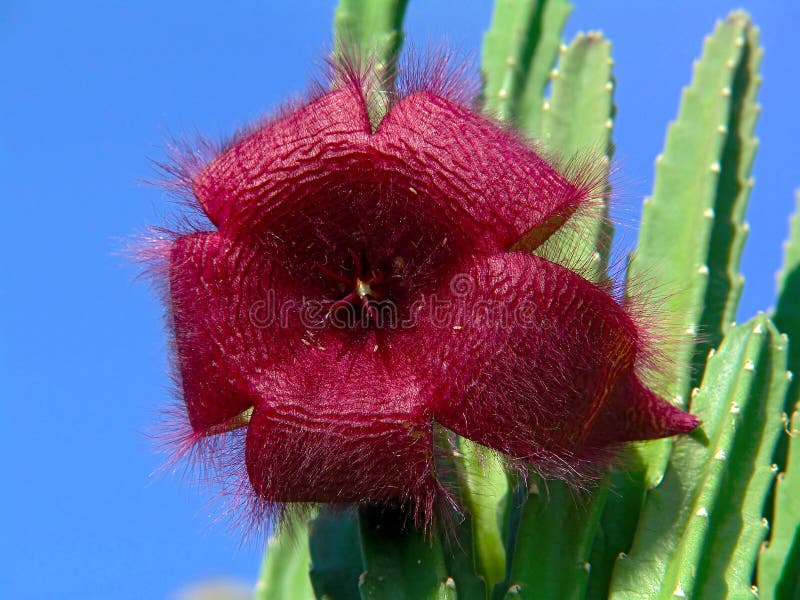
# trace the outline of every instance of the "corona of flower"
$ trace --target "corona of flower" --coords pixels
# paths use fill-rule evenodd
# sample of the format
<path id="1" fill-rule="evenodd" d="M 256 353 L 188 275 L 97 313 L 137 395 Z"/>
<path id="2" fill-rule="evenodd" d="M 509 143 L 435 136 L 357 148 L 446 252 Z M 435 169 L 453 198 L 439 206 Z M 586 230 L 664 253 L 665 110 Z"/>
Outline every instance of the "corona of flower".
<path id="1" fill-rule="evenodd" d="M 692 430 L 698 421 L 648 390 L 637 374 L 642 352 L 642 334 L 629 312 L 602 287 L 532 252 L 596 195 L 599 181 L 592 166 L 559 170 L 510 132 L 470 109 L 441 77 L 420 78 L 400 92 L 378 124 L 369 116 L 368 77 L 344 68 L 323 93 L 237 138 L 210 160 L 184 173 L 189 190 L 213 227 L 174 237 L 166 254 L 167 299 L 182 397 L 194 441 L 240 431 L 244 446 L 240 458 L 254 496 L 268 503 L 400 503 L 410 508 L 419 524 L 429 522 L 438 503 L 451 496 L 437 474 L 437 424 L 551 476 L 588 476 L 622 442 L 667 436 Z"/>

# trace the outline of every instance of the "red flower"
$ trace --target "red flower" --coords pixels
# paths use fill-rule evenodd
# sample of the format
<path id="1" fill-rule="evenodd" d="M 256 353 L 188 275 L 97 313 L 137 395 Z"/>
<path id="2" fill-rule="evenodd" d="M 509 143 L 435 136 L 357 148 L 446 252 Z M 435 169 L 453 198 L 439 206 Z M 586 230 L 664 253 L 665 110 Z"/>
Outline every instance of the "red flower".
<path id="1" fill-rule="evenodd" d="M 435 472 L 434 422 L 554 477 L 590 476 L 618 443 L 667 436 L 693 429 L 698 421 L 649 391 L 635 374 L 643 346 L 637 324 L 605 287 L 595 285 L 568 269 L 530 253 L 592 197 L 599 179 L 562 173 L 511 133 L 469 109 L 442 84 L 425 82 L 405 91 L 375 128 L 369 120 L 364 78 L 340 71 L 331 90 L 241 137 L 186 177 L 195 199 L 215 229 L 176 236 L 168 251 L 168 299 L 179 378 L 193 440 L 246 431 L 243 460 L 254 495 L 266 503 L 319 502 L 328 503 L 399 502 L 410 506 L 419 524 L 429 521 L 438 502 L 451 496 Z"/>

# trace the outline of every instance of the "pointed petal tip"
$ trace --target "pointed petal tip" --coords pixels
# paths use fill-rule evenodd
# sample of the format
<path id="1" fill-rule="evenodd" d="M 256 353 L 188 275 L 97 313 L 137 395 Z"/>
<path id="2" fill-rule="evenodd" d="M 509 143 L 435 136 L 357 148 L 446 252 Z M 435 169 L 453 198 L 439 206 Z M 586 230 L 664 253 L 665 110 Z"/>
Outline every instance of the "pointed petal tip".
<path id="1" fill-rule="evenodd" d="M 681 410 L 676 409 L 676 412 L 671 417 L 668 427 L 671 431 L 668 435 L 673 435 L 677 434 L 688 433 L 692 431 L 702 424 L 702 421 L 696 416 Z"/>

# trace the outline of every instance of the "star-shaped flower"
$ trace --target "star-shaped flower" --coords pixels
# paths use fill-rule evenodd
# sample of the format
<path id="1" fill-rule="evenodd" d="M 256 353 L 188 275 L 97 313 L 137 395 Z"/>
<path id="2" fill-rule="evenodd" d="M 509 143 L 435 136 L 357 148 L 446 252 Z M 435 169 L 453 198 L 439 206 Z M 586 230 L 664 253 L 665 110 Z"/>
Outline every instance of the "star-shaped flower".
<path id="1" fill-rule="evenodd" d="M 177 236 L 168 249 L 166 277 L 177 370 L 193 441 L 246 427 L 242 460 L 255 496 L 268 503 L 402 503 L 411 509 L 418 523 L 429 522 L 438 503 L 451 495 L 436 473 L 435 423 L 552 476 L 589 475 L 620 442 L 656 438 L 692 430 L 698 421 L 651 392 L 636 375 L 643 344 L 639 326 L 605 286 L 597 286 L 567 268 L 531 253 L 592 198 L 602 179 L 584 175 L 597 169 L 558 170 L 512 133 L 467 107 L 440 85 L 423 80 L 396 100 L 377 125 L 370 121 L 365 77 L 341 70 L 328 91 L 236 139 L 209 162 L 186 175 L 192 194 L 214 228 Z"/>

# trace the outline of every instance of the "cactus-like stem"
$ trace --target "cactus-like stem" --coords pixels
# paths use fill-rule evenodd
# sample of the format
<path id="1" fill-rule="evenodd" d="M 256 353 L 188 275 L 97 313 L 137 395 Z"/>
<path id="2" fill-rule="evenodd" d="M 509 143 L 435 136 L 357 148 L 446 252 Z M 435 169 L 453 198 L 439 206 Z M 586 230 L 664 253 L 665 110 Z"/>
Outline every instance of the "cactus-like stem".
<path id="1" fill-rule="evenodd" d="M 309 577 L 310 559 L 307 529 L 304 524 L 300 526 L 283 528 L 271 537 L 262 564 L 260 575 L 254 591 L 254 600 L 311 599 L 315 597 Z"/>
<path id="2" fill-rule="evenodd" d="M 362 600 L 432 600 L 450 596 L 455 597 L 455 580 L 449 577 L 441 540 L 436 536 L 429 540 L 411 525 L 407 516 L 401 510 L 389 507 L 361 507 L 359 521 L 365 569 L 359 581 Z"/>
<path id="3" fill-rule="evenodd" d="M 396 62 L 403 40 L 402 25 L 408 0 L 340 0 L 334 15 L 334 37 L 337 44 L 353 46 L 362 53 L 374 55 L 376 62 L 375 68 L 378 73 L 385 72 L 394 73 Z"/>
<path id="4" fill-rule="evenodd" d="M 667 298 L 665 305 L 669 318 L 675 319 L 688 342 L 680 347 L 668 395 L 680 406 L 687 406 L 689 392 L 699 381 L 708 349 L 717 345 L 733 319 L 743 279 L 737 270 L 747 228 L 743 215 L 752 182 L 749 177 L 756 145 L 753 131 L 759 108 L 754 102 L 760 79 L 757 70 L 763 51 L 758 47 L 758 33 L 745 13 L 734 12 L 706 39 L 702 57 L 695 65 L 692 84 L 684 91 L 678 118 L 669 128 L 663 154 L 656 159 L 656 174 L 653 196 L 645 200 L 638 249 L 629 269 L 634 280 L 642 276 L 655 277 L 666 289 L 682 291 Z M 644 484 L 649 489 L 661 480 L 670 449 L 671 439 L 645 444 L 641 459 L 647 469 Z"/>
<path id="5" fill-rule="evenodd" d="M 491 25 L 484 37 L 482 57 L 482 68 L 485 80 L 484 94 L 484 108 L 499 118 L 512 122 L 528 135 L 540 138 L 542 115 L 541 108 L 545 91 L 561 40 L 561 32 L 573 6 L 566 0 L 496 0 Z"/>
<path id="6" fill-rule="evenodd" d="M 611 44 L 598 31 L 585 34 L 579 33 L 568 46 L 561 46 L 557 67 L 551 72 L 552 90 L 550 97 L 542 105 L 543 118 L 541 131 L 543 147 L 561 156 L 601 160 L 609 167 L 613 149 L 611 138 L 615 108 L 613 101 L 614 81 L 612 71 Z M 582 272 L 595 282 L 605 279 L 608 257 L 613 230 L 608 218 L 608 204 L 606 199 L 600 199 L 583 213 L 576 214 L 570 221 L 546 242 L 542 252 L 547 253 L 549 245 L 557 249 L 556 254 L 584 264 L 589 264 L 591 268 Z"/>
<path id="7" fill-rule="evenodd" d="M 785 471 L 779 474 L 775 486 L 775 491 L 772 534 L 769 543 L 764 545 L 758 563 L 758 585 L 763 597 L 779 600 L 790 600 L 800 597 L 800 528 L 800 450 L 800 403 L 798 403 L 787 426 L 786 435 L 788 439 Z"/>
<path id="8" fill-rule="evenodd" d="M 592 544 L 608 489 L 605 484 L 591 494 L 583 494 L 576 492 L 560 482 L 549 482 L 536 477 L 531 482 L 528 495 L 521 513 L 514 553 L 509 572 L 509 587 L 505 598 L 583 598 L 592 566 L 589 561 Z"/>
<path id="9" fill-rule="evenodd" d="M 358 520 L 354 511 L 345 512 L 323 512 L 308 523 L 311 566 L 310 571 L 311 581 L 316 598 L 334 598 L 338 600 L 358 600 L 360 596 L 358 586 L 358 580 L 364 569 L 361 554 Z"/>
<path id="10" fill-rule="evenodd" d="M 374 60 L 374 69 L 369 69 L 374 76 L 365 82 L 366 88 L 365 93 L 370 120 L 375 129 L 387 112 L 390 102 L 390 94 L 394 90 L 397 62 L 403 40 L 402 25 L 408 0 L 340 0 L 334 14 L 334 38 L 336 46 L 334 58 L 342 51 L 346 55 L 352 53 L 371 64 Z"/>
<path id="11" fill-rule="evenodd" d="M 702 385 L 692 396 L 691 410 L 704 421 L 701 430 L 677 440 L 662 484 L 648 494 L 630 554 L 619 557 L 613 574 L 610 597 L 615 600 L 652 599 L 679 597 L 715 598 L 721 590 L 727 590 L 727 597 L 756 597 L 750 585 L 758 549 L 768 529 L 762 516 L 765 499 L 775 474 L 771 459 L 781 427 L 782 405 L 788 382 L 786 375 L 786 338 L 778 332 L 766 316 L 762 314 L 730 330 L 716 354 L 711 351 Z"/>
<path id="12" fill-rule="evenodd" d="M 462 500 L 469 517 L 472 549 L 474 556 L 476 574 L 481 577 L 487 590 L 492 590 L 494 585 L 502 581 L 505 575 L 506 554 L 502 536 L 501 525 L 497 516 L 502 513 L 505 505 L 508 501 L 509 484 L 500 459 L 492 452 L 464 438 L 459 438 L 459 456 L 455 458 L 459 480 Z"/>
<path id="13" fill-rule="evenodd" d="M 791 219 L 789 237 L 785 244 L 783 264 L 777 278 L 778 290 L 778 302 L 773 316 L 775 323 L 779 330 L 787 334 L 795 343 L 790 343 L 789 358 L 789 369 L 796 373 L 800 373 L 800 189 L 796 193 L 796 207 L 795 212 Z M 787 398 L 785 409 L 790 414 L 794 403 L 800 396 L 800 378 L 796 378 L 792 383 Z"/>
<path id="14" fill-rule="evenodd" d="M 774 524 L 769 541 L 759 559 L 758 582 L 765 597 L 786 600 L 800 597 L 800 528 L 800 463 L 800 418 L 797 413 L 800 396 L 799 378 L 795 376 L 791 381 L 784 405 L 785 413 L 792 414 L 791 427 L 787 427 L 787 434 L 782 436 L 775 453 L 774 461 L 782 472 L 778 477 L 771 507 Z M 784 261 L 777 278 L 778 288 L 778 301 L 773 317 L 778 328 L 790 337 L 788 368 L 794 374 L 800 373 L 800 189 L 796 195 L 797 208 L 791 220 L 789 238 L 785 244 Z"/>

